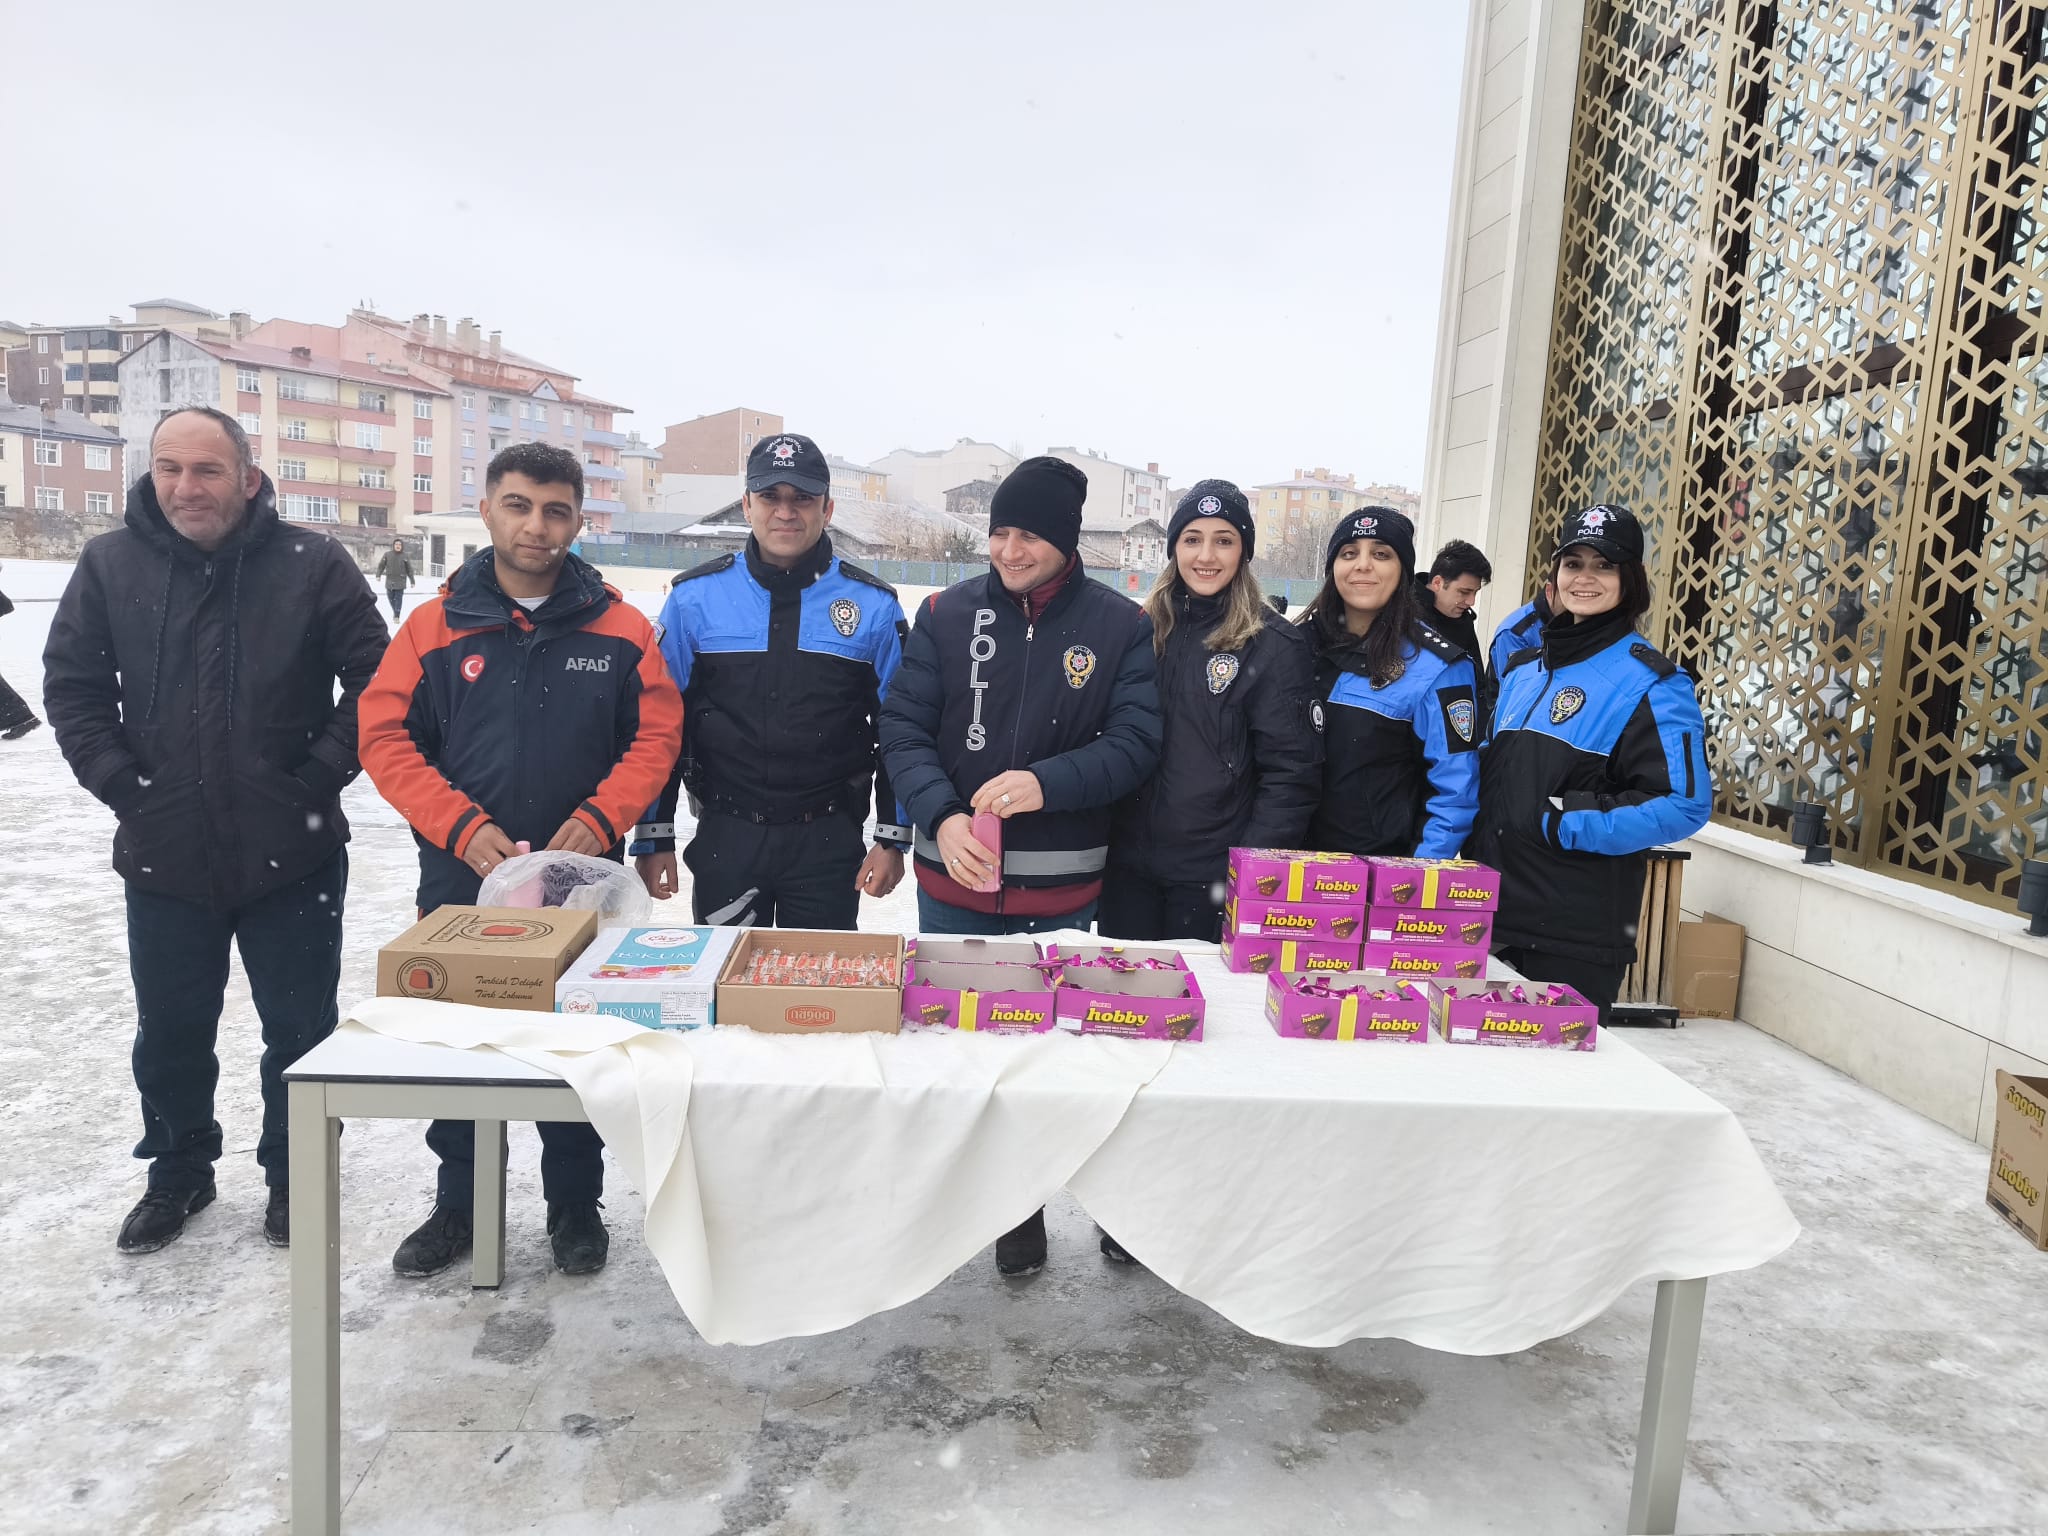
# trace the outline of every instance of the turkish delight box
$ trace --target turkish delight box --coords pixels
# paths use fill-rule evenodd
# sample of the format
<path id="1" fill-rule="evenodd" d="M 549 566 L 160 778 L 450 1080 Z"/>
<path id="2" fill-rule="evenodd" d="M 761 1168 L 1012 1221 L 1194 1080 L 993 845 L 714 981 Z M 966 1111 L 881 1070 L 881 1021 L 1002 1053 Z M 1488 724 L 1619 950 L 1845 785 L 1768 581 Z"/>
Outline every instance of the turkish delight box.
<path id="1" fill-rule="evenodd" d="M 1393 1040 L 1423 1043 L 1429 1039 L 1432 1017 L 1431 1001 L 1423 986 L 1381 973 L 1351 971 L 1337 974 L 1275 973 L 1269 977 L 1265 1002 L 1265 1014 L 1278 1035 L 1288 1038 L 1348 1040 Z"/>
<path id="2" fill-rule="evenodd" d="M 1268 974 L 1286 971 L 1326 972 L 1354 970 L 1357 966 L 1361 947 L 1356 940 L 1337 942 L 1286 939 L 1257 936 L 1250 936 L 1227 934 L 1220 949 L 1226 969 L 1236 973 Z"/>
<path id="3" fill-rule="evenodd" d="M 768 1033 L 897 1032 L 901 1029 L 904 938 L 899 934 L 784 929 L 742 929 L 718 981 L 716 1011 L 719 1028 L 741 1026 Z M 876 979 L 852 983 L 834 980 L 835 966 L 871 968 Z M 753 980 L 755 956 L 772 963 L 764 980 Z"/>
<path id="4" fill-rule="evenodd" d="M 1562 984 L 1533 982 L 1466 985 L 1448 981 L 1434 986 L 1433 1006 L 1438 1032 L 1450 1043 L 1594 1051 L 1598 1035 L 1598 1007 Z"/>
<path id="5" fill-rule="evenodd" d="M 1372 859 L 1370 906 L 1379 907 L 1447 908 L 1491 911 L 1499 906 L 1501 879 L 1498 871 L 1470 861 L 1381 858 Z"/>
<path id="6" fill-rule="evenodd" d="M 1053 947 L 1047 958 L 1062 961 L 1054 1000 L 1059 1027 L 1068 1031 L 1187 1042 L 1202 1040 L 1206 1003 L 1181 954 L 1171 949 L 1116 945 Z"/>
<path id="7" fill-rule="evenodd" d="M 1409 978 L 1480 978 L 1484 976 L 1488 955 L 1484 947 L 1372 939 L 1361 946 L 1360 969 Z"/>
<path id="8" fill-rule="evenodd" d="M 379 950 L 376 995 L 439 1000 L 521 1010 L 552 1011 L 557 979 L 596 936 L 597 914 L 589 910 L 504 908 L 444 905 Z"/>
<path id="9" fill-rule="evenodd" d="M 1447 908 L 1374 907 L 1368 909 L 1365 942 L 1397 943 L 1437 946 L 1441 945 L 1485 949 L 1490 942 L 1493 913 L 1483 910 Z"/>
<path id="10" fill-rule="evenodd" d="M 1362 908 L 1367 899 L 1370 873 L 1368 861 L 1352 854 L 1254 848 L 1234 848 L 1229 851 L 1227 870 L 1230 890 L 1239 897 L 1295 903 L 1322 902 Z"/>
<path id="11" fill-rule="evenodd" d="M 614 1015 L 657 1029 L 696 1029 L 714 1024 L 716 985 L 722 966 L 742 931 L 735 927 L 606 927 L 555 983 L 554 1004 L 557 1013 Z"/>
<path id="12" fill-rule="evenodd" d="M 986 1033 L 1035 1033 L 1055 1029 L 1054 984 L 1043 967 L 1040 947 L 1030 940 L 969 938 L 959 939 L 921 938 L 908 942 L 902 1016 L 905 1025 Z"/>
<path id="13" fill-rule="evenodd" d="M 1282 902 L 1234 895 L 1226 901 L 1224 911 L 1224 933 L 1232 936 L 1299 939 L 1330 943 L 1358 943 L 1364 923 L 1364 909 L 1359 906 L 1343 906 L 1326 902 Z"/>

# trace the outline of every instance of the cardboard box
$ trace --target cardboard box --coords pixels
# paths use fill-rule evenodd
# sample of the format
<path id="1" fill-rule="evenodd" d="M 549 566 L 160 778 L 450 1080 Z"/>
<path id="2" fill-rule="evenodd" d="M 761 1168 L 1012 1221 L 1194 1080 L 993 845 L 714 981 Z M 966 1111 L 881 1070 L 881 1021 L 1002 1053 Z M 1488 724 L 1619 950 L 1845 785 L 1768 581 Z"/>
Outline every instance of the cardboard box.
<path id="1" fill-rule="evenodd" d="M 714 1024 L 716 985 L 724 963 L 742 930 L 731 927 L 606 927 L 556 982 L 554 998 L 557 1013 L 614 1015 L 656 1029 L 696 1029 Z"/>
<path id="2" fill-rule="evenodd" d="M 1285 971 L 1308 972 L 1336 972 L 1356 969 L 1360 952 L 1358 941 L 1336 942 L 1284 939 L 1228 934 L 1220 948 L 1226 969 L 1236 973 L 1266 974 Z"/>
<path id="3" fill-rule="evenodd" d="M 1288 938 L 1326 943 L 1358 943 L 1364 923 L 1364 907 L 1323 902 L 1281 902 L 1233 895 L 1225 902 L 1223 931 L 1227 935 L 1260 938 Z"/>
<path id="4" fill-rule="evenodd" d="M 756 985 L 742 979 L 754 950 L 780 949 L 788 952 L 854 955 L 873 954 L 894 957 L 901 978 L 904 947 L 902 935 L 784 929 L 743 929 L 728 959 L 717 986 L 717 1022 L 720 1027 L 749 1027 L 759 1032 L 801 1034 L 836 1032 L 899 1032 L 901 1024 L 902 986 Z"/>
<path id="5" fill-rule="evenodd" d="M 1405 941 L 1369 941 L 1361 946 L 1360 969 L 1409 979 L 1438 977 L 1476 979 L 1484 976 L 1488 957 L 1486 948 L 1460 945 L 1416 943 Z"/>
<path id="6" fill-rule="evenodd" d="M 1367 860 L 1351 854 L 1293 850 L 1232 848 L 1227 867 L 1230 893 L 1248 898 L 1288 902 L 1328 902 L 1361 909 L 1367 900 L 1370 872 Z"/>
<path id="7" fill-rule="evenodd" d="M 1431 1033 L 1432 1001 L 1422 986 L 1380 973 L 1354 971 L 1335 975 L 1295 973 L 1270 975 L 1264 1009 L 1276 1033 L 1283 1037 L 1340 1040 L 1393 1040 L 1426 1043 Z M 1361 988 L 1340 997 L 1321 996 L 1296 989 L 1301 982 L 1327 983 L 1332 989 Z M 1374 998 L 1372 991 L 1399 992 L 1398 998 Z"/>
<path id="8" fill-rule="evenodd" d="M 1170 963 L 1170 969 L 1145 969 L 1121 972 L 1099 967 L 1072 967 L 1062 970 L 1054 998 L 1058 1027 L 1074 1032 L 1185 1042 L 1202 1040 L 1206 1004 L 1201 991 L 1177 950 L 1136 946 L 1053 946 L 1048 958 L 1087 959 L 1111 953 L 1137 961 L 1150 959 Z"/>
<path id="9" fill-rule="evenodd" d="M 2048 1250 L 2048 1077 L 2024 1077 L 1999 1069 L 1995 1078 L 1997 1100 L 1987 1202 L 2036 1247 Z"/>
<path id="10" fill-rule="evenodd" d="M 444 905 L 379 950 L 377 995 L 422 998 L 494 1007 L 553 1012 L 557 979 L 590 944 L 596 933 L 597 913 L 556 908 L 518 909 Z"/>
<path id="11" fill-rule="evenodd" d="M 1747 930 L 1742 926 L 1708 912 L 1700 921 L 1679 924 L 1671 975 L 1671 1000 L 1681 1016 L 1733 1019 L 1736 1015 Z"/>
<path id="12" fill-rule="evenodd" d="M 1570 989 L 1558 986 L 1566 1000 L 1549 1004 L 1514 1001 L 1507 986 L 1465 986 L 1445 982 L 1432 987 L 1432 1000 L 1438 1031 L 1449 1043 L 1591 1051 L 1598 1045 L 1598 1007 Z M 1551 985 L 1523 983 L 1525 993 L 1530 987 Z"/>
<path id="13" fill-rule="evenodd" d="M 1491 911 L 1472 909 L 1375 907 L 1368 910 L 1365 942 L 1392 943 L 1422 946 L 1448 946 L 1484 950 L 1489 945 L 1493 918 Z"/>
<path id="14" fill-rule="evenodd" d="M 1370 905 L 1377 907 L 1407 907 L 1431 909 L 1497 910 L 1501 880 L 1499 872 L 1471 861 L 1403 859 L 1376 857 L 1370 861 L 1372 868 Z"/>
<path id="15" fill-rule="evenodd" d="M 1040 963 L 1043 957 L 1038 944 L 1027 940 L 969 938 L 961 939 L 920 938 L 909 942 L 902 1012 L 904 1024 L 914 1027 L 949 1028 L 981 1033 L 1035 1033 L 1055 1029 L 1054 983 Z"/>

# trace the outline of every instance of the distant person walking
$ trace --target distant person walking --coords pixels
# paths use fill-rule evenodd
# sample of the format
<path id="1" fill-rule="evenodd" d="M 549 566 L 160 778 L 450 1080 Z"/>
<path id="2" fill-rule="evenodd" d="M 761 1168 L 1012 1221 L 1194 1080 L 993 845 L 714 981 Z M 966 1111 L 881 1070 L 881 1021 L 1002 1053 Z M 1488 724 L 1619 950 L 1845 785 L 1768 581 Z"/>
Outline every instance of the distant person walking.
<path id="1" fill-rule="evenodd" d="M 391 550 L 382 555 L 376 573 L 384 582 L 389 606 L 394 620 L 400 616 L 404 594 L 413 579 L 414 574 L 403 539 L 395 539 Z"/>
<path id="2" fill-rule="evenodd" d="M 23 698 L 0 676 L 0 740 L 17 740 L 43 724 Z M 13 605 L 4 592 L 0 592 L 0 618 L 12 613 Z"/>

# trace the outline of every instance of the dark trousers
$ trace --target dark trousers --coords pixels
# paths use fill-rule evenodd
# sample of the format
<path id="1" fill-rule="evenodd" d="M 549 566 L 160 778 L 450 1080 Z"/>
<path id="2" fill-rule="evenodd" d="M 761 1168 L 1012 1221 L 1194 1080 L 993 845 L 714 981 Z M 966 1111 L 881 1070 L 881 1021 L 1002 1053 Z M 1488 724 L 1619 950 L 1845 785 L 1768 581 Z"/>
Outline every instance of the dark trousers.
<path id="1" fill-rule="evenodd" d="M 856 882 L 865 854 L 861 824 L 849 813 L 828 813 L 812 821 L 766 825 L 706 808 L 682 857 L 692 876 L 692 909 L 697 924 L 842 930 L 857 929 L 860 894 Z"/>
<path id="2" fill-rule="evenodd" d="M 4 677 L 0 677 L 0 730 L 8 729 L 36 718 L 32 709 L 25 700 L 5 681 Z"/>
<path id="3" fill-rule="evenodd" d="M 126 886 L 130 963 L 139 1014 L 131 1061 L 145 1128 L 133 1155 L 151 1160 L 150 1187 L 186 1190 L 209 1179 L 222 1151 L 222 1129 L 213 1114 L 220 1065 L 214 1050 L 228 976 L 230 942 L 239 950 L 261 1025 L 264 1047 L 259 1068 L 264 1116 L 256 1156 L 270 1187 L 288 1184 L 288 1120 L 283 1071 L 336 1028 L 347 851 L 339 849 L 314 872 L 235 911 L 223 913 L 186 901 Z"/>
<path id="4" fill-rule="evenodd" d="M 405 588 L 395 587 L 387 587 L 387 598 L 393 618 L 399 618 L 405 592 Z"/>
<path id="5" fill-rule="evenodd" d="M 1095 918 L 1097 933 L 1106 938 L 1137 942 L 1153 942 L 1180 939 L 1217 941 L 1222 931 L 1221 883 L 1161 883 L 1116 867 L 1113 860 L 1104 882 Z"/>
<path id="6" fill-rule="evenodd" d="M 972 936 L 988 936 L 1055 931 L 1063 929 L 1086 930 L 1096 915 L 1097 903 L 1092 901 L 1070 913 L 1039 916 L 1022 916 L 980 912 L 952 905 L 934 898 L 920 885 L 918 892 L 919 929 L 921 933 Z"/>
<path id="7" fill-rule="evenodd" d="M 595 1203 L 601 1196 L 603 1187 L 602 1139 L 592 1126 L 579 1122 L 537 1122 L 536 1127 L 542 1144 L 541 1173 L 544 1198 L 550 1205 Z M 436 1196 L 437 1204 L 469 1214 L 473 1210 L 475 1138 L 473 1121 L 433 1120 L 425 1139 L 439 1159 Z"/>
<path id="8" fill-rule="evenodd" d="M 1532 980 L 1561 983 L 1572 988 L 1600 1008 L 1600 1025 L 1606 1026 L 1627 969 L 1626 965 L 1605 965 L 1519 946 L 1496 949 L 1497 955 Z"/>

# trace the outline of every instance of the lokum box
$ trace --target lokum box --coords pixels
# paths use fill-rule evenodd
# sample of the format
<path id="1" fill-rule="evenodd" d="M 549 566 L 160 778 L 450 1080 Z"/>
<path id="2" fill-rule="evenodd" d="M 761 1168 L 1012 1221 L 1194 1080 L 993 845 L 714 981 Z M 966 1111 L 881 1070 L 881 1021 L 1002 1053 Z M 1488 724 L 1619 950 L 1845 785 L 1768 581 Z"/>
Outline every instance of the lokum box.
<path id="1" fill-rule="evenodd" d="M 626 1018 L 650 1028 L 694 1030 L 714 1023 L 716 985 L 723 964 L 743 930 L 737 928 L 664 926 L 600 929 L 596 939 L 555 983 L 554 1003 L 557 1013 L 602 1014 Z"/>
<path id="2" fill-rule="evenodd" d="M 1470 984 L 1447 982 L 1434 987 L 1433 1005 L 1438 1031 L 1449 1043 L 1554 1048 L 1591 1052 L 1597 1046 L 1599 1009 L 1574 990 L 1556 983 Z"/>
<path id="3" fill-rule="evenodd" d="M 1370 905 L 1376 907 L 1450 908 L 1492 911 L 1498 907 L 1502 880 L 1498 871 L 1470 861 L 1376 858 L 1372 860 Z"/>
<path id="4" fill-rule="evenodd" d="M 735 943 L 717 985 L 717 1021 L 720 1028 L 742 1026 L 764 1032 L 795 1034 L 872 1031 L 896 1033 L 901 1029 L 903 938 L 898 934 L 746 928 Z M 873 979 L 850 983 L 832 979 L 847 968 L 873 972 Z M 767 979 L 753 979 L 756 957 L 773 964 L 760 972 Z"/>
<path id="5" fill-rule="evenodd" d="M 1432 1014 L 1430 998 L 1423 986 L 1381 973 L 1353 971 L 1335 974 L 1275 973 L 1269 977 L 1264 1009 L 1278 1035 L 1289 1038 L 1426 1042 L 1429 1038 Z"/>
<path id="6" fill-rule="evenodd" d="M 1399 943 L 1436 946 L 1443 945 L 1484 949 L 1489 945 L 1493 913 L 1483 910 L 1450 908 L 1376 907 L 1368 909 L 1365 942 Z"/>
<path id="7" fill-rule="evenodd" d="M 1326 972 L 1354 970 L 1357 966 L 1361 947 L 1356 939 L 1341 942 L 1284 939 L 1228 934 L 1222 946 L 1222 957 L 1227 970 L 1238 973 L 1267 974 L 1286 971 Z"/>
<path id="8" fill-rule="evenodd" d="M 906 1025 L 984 1033 L 1035 1033 L 1055 1029 L 1054 985 L 1042 963 L 1043 955 L 1037 943 L 1027 940 L 967 938 L 963 939 L 918 938 L 908 944 L 902 1016 Z"/>
<path id="9" fill-rule="evenodd" d="M 1351 854 L 1255 848 L 1230 849 L 1227 869 L 1231 892 L 1241 897 L 1294 903 L 1323 902 L 1362 908 L 1367 900 L 1370 870 L 1366 860 Z"/>
<path id="10" fill-rule="evenodd" d="M 1486 948 L 1454 945 L 1372 940 L 1361 946 L 1360 969 L 1407 978 L 1482 978 L 1488 961 Z"/>
<path id="11" fill-rule="evenodd" d="M 377 993 L 381 996 L 411 997 L 523 1010 L 552 1011 L 557 979 L 590 944 L 598 928 L 596 912 L 555 908 L 490 908 L 450 905 L 438 908 L 379 951 Z"/>
<path id="12" fill-rule="evenodd" d="M 1068 1031 L 1187 1042 L 1202 1040 L 1206 1004 L 1203 995 L 1180 954 L 1172 949 L 1108 945 L 1104 946 L 1053 946 L 1047 958 L 1062 961 L 1054 1002 L 1059 1027 Z"/>
<path id="13" fill-rule="evenodd" d="M 1324 902 L 1282 902 L 1234 895 L 1224 903 L 1224 930 L 1227 935 L 1248 937 L 1289 938 L 1330 943 L 1358 943 L 1364 923 L 1364 908 Z"/>

